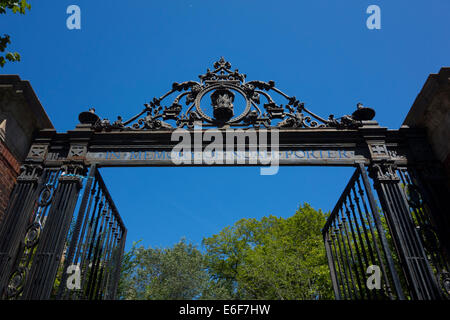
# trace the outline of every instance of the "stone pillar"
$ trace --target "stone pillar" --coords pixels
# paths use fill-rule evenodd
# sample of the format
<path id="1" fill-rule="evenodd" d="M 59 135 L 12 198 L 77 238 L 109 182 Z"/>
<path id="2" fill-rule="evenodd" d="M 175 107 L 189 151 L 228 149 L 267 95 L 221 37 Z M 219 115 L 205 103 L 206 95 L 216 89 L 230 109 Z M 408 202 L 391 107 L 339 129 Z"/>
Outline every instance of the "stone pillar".
<path id="1" fill-rule="evenodd" d="M 28 153 L 34 134 L 41 129 L 53 129 L 53 126 L 28 81 L 22 81 L 18 75 L 0 75 L 0 178 L 0 224 L 3 219 L 6 208 L 22 164 Z"/>
<path id="2" fill-rule="evenodd" d="M 441 162 L 444 167 L 446 174 L 447 185 L 450 187 L 450 67 L 442 67 L 438 74 L 430 74 L 422 89 L 418 95 L 403 124 L 411 128 L 421 128 L 426 130 L 429 142 L 437 159 Z"/>

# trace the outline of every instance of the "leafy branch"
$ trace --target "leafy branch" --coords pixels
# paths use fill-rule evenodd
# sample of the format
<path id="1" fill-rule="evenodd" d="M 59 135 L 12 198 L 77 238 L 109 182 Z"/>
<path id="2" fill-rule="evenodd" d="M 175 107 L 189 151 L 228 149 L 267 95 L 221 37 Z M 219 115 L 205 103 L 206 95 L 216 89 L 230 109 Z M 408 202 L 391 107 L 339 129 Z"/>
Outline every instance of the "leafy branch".
<path id="1" fill-rule="evenodd" d="M 7 61 L 13 62 L 17 62 L 21 60 L 21 55 L 17 52 L 12 52 L 6 51 L 7 46 L 11 43 L 10 36 L 4 33 L 4 36 L 0 36 L 0 53 L 1 51 L 0 60 L 0 66 L 3 68 Z M 30 10 L 32 6 L 25 0 L 0 0 L 0 14 L 6 14 L 7 10 L 11 10 L 14 14 L 18 13 L 21 14 L 25 14 L 27 9 Z"/>

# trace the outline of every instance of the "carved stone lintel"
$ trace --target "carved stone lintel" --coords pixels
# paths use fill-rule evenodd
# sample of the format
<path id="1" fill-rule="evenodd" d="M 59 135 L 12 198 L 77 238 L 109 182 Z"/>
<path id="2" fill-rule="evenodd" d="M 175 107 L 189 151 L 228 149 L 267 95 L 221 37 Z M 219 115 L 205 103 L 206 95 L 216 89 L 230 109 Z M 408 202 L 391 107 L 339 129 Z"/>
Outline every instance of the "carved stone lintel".
<path id="1" fill-rule="evenodd" d="M 37 145 L 32 145 L 28 154 L 27 159 L 38 160 L 44 160 L 47 154 L 48 150 L 48 145 L 43 145 L 35 144 Z"/>
<path id="2" fill-rule="evenodd" d="M 383 142 L 368 142 L 369 149 L 371 157 L 374 160 L 381 160 L 388 159 L 390 156 L 387 149 L 386 144 Z"/>
<path id="3" fill-rule="evenodd" d="M 70 148 L 68 155 L 69 160 L 70 159 L 75 158 L 83 158 L 86 156 L 87 152 L 87 146 L 85 145 L 71 145 Z"/>

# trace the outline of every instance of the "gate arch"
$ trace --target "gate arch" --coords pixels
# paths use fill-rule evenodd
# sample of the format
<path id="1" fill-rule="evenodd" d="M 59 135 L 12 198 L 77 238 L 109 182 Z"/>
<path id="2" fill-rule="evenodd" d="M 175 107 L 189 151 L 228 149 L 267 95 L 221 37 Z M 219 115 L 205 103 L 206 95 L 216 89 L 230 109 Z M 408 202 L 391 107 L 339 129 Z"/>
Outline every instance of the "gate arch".
<path id="1" fill-rule="evenodd" d="M 200 154 L 200 161 L 180 164 L 190 166 L 206 166 L 204 149 L 209 145 L 202 138 L 199 145 L 194 142 L 207 131 L 224 141 L 232 130 L 241 143 L 221 155 L 232 156 L 230 161 L 211 165 L 269 165 L 259 157 L 252 163 L 251 144 L 246 142 L 245 135 L 256 134 L 258 147 L 261 143 L 280 166 L 354 166 L 356 170 L 324 229 L 324 237 L 336 298 L 368 298 L 370 294 L 361 283 L 362 272 L 369 261 L 361 244 L 370 245 L 369 234 L 379 236 L 374 242 L 383 253 L 378 259 L 384 272 L 387 298 L 396 299 L 444 299 L 446 294 L 442 286 L 450 281 L 448 273 L 449 242 L 449 218 L 444 214 L 450 199 L 439 164 L 433 156 L 423 131 L 404 127 L 397 130 L 388 130 L 374 121 L 375 111 L 360 104 L 351 115 L 322 117 L 314 113 L 295 97 L 287 95 L 276 87 L 274 81 L 245 81 L 246 75 L 231 70 L 231 64 L 222 58 L 197 81 L 174 83 L 167 93 L 152 100 L 136 115 L 125 121 L 120 116 L 113 122 L 99 117 L 93 109 L 79 114 L 80 122 L 75 129 L 62 134 L 53 130 L 41 130 L 34 140 L 13 192 L 0 233 L 0 293 L 2 298 L 39 299 L 113 299 L 118 280 L 118 272 L 126 235 L 126 228 L 97 169 L 102 167 L 135 166 L 175 166 L 173 149 L 180 142 L 171 136 L 177 130 L 190 139 L 189 147 Z M 76 295 L 55 282 L 56 278 L 66 282 L 68 266 L 79 263 L 84 280 Z M 374 232 L 359 236 L 364 220 L 352 214 L 357 206 L 355 189 L 367 198 L 366 208 L 358 212 L 374 219 Z M 393 243 L 390 248 L 384 237 L 374 195 L 378 198 Z M 241 114 L 234 115 L 234 91 L 243 95 L 246 103 Z M 213 113 L 208 115 L 201 106 L 209 91 Z M 391 260 L 394 251 L 401 261 L 399 273 Z M 244 163 L 238 163 L 235 155 L 243 151 Z M 333 237 L 340 238 L 342 250 L 338 251 Z M 355 278 L 346 284 L 342 279 L 346 276 Z M 81 191 L 81 203 L 76 202 Z"/>

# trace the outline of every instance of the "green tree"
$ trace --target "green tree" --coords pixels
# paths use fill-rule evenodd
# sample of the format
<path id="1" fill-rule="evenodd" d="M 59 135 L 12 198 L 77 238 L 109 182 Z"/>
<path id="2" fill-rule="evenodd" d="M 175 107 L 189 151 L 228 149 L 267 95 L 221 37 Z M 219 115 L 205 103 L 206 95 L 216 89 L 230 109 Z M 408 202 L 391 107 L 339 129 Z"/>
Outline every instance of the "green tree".
<path id="1" fill-rule="evenodd" d="M 220 282 L 212 281 L 211 280 L 205 267 L 205 260 L 203 254 L 192 244 L 183 239 L 171 248 L 166 249 L 137 247 L 135 243 L 132 249 L 125 255 L 122 265 L 122 275 L 119 287 L 119 297 L 122 299 L 143 300 L 214 299 L 227 299 L 226 290 L 222 289 Z"/>
<path id="2" fill-rule="evenodd" d="M 252 219 L 243 219 L 237 222 L 234 226 L 223 229 L 220 233 L 209 238 L 204 239 L 203 243 L 207 250 L 206 254 L 209 272 L 216 281 L 221 281 L 229 291 L 229 295 L 236 299 L 332 299 L 332 289 L 326 257 L 321 233 L 321 229 L 325 223 L 325 216 L 320 210 L 316 211 L 308 204 L 303 204 L 293 216 L 286 219 L 273 216 L 265 217 L 260 220 Z"/>
<path id="3" fill-rule="evenodd" d="M 136 266 L 136 255 L 137 247 L 138 243 L 143 240 L 136 241 L 138 242 L 133 242 L 132 247 L 129 251 L 124 253 L 122 258 L 121 269 L 121 273 L 118 286 L 117 293 L 117 297 L 120 299 L 125 299 L 129 298 L 134 294 L 133 285 L 133 272 Z"/>
<path id="4" fill-rule="evenodd" d="M 25 14 L 27 9 L 30 10 L 32 6 L 25 0 L 0 0 L 0 14 L 6 14 L 7 10 L 11 10 L 14 14 L 15 13 Z M 0 53 L 1 51 L 0 60 L 0 66 L 3 67 L 7 61 L 13 62 L 20 61 L 21 57 L 19 53 L 6 51 L 7 46 L 11 43 L 10 36 L 6 34 L 2 35 L 4 36 L 0 36 Z"/>

